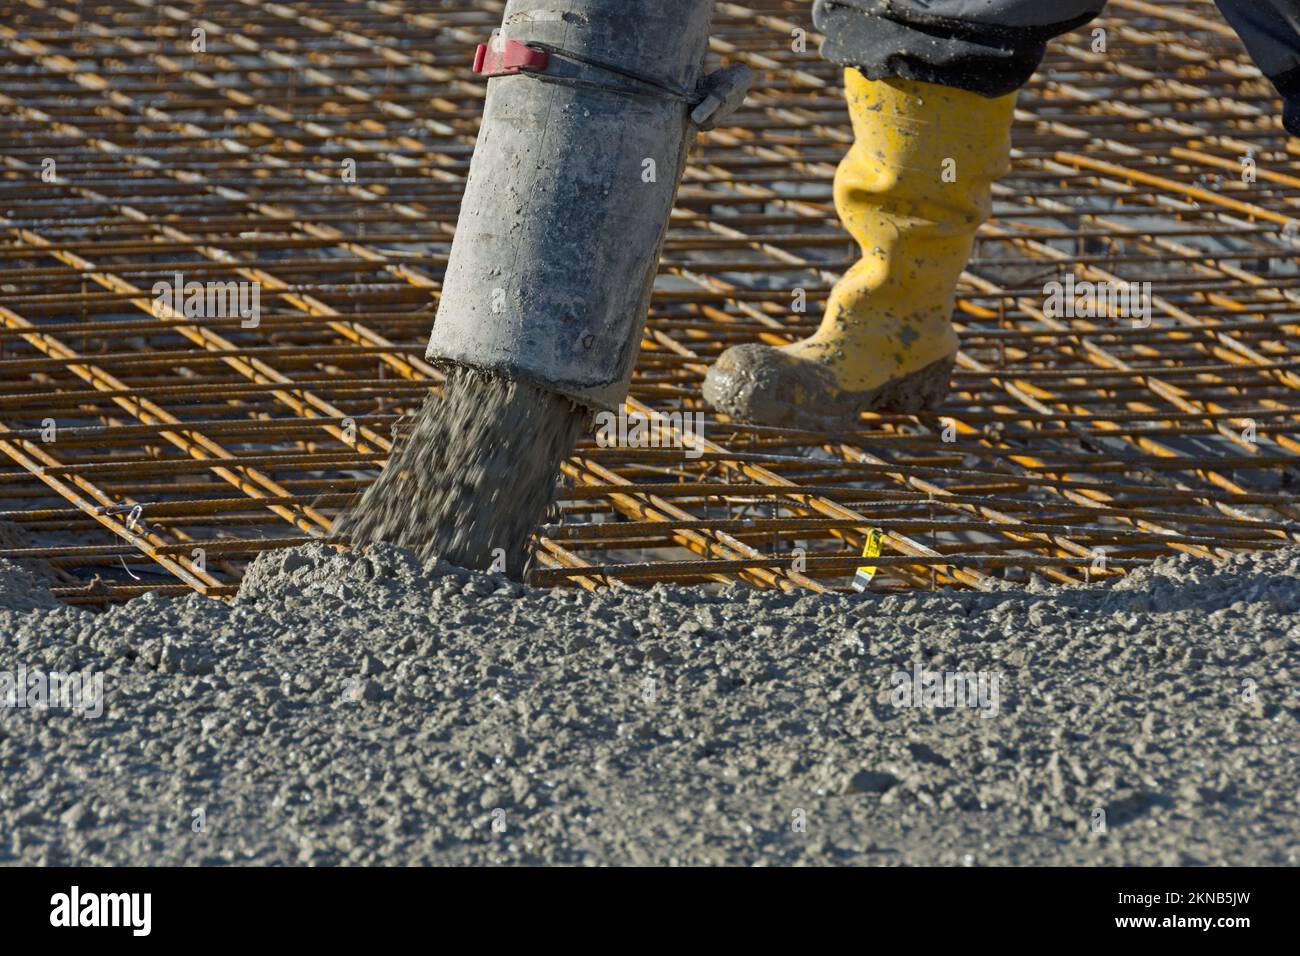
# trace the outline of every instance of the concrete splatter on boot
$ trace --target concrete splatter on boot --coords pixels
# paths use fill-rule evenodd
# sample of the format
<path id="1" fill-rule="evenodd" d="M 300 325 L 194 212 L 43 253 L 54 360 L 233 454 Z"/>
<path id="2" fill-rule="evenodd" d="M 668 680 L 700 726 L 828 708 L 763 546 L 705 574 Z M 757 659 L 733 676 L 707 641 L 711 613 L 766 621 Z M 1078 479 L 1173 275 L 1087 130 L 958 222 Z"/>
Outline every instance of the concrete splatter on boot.
<path id="1" fill-rule="evenodd" d="M 956 284 L 970 256 L 976 232 L 991 208 L 991 184 L 1008 169 L 1015 95 L 993 98 L 928 83 L 898 80 L 870 81 L 853 69 L 847 69 L 846 88 L 856 141 L 838 169 L 835 181 L 835 204 L 846 228 L 860 244 L 862 257 L 833 289 L 821 326 L 812 337 L 780 348 L 759 344 L 740 345 L 725 351 L 707 375 L 702 394 L 713 407 L 737 419 L 771 425 L 831 429 L 852 427 L 863 410 L 914 412 L 937 406 L 946 397 L 958 342 L 951 321 Z"/>

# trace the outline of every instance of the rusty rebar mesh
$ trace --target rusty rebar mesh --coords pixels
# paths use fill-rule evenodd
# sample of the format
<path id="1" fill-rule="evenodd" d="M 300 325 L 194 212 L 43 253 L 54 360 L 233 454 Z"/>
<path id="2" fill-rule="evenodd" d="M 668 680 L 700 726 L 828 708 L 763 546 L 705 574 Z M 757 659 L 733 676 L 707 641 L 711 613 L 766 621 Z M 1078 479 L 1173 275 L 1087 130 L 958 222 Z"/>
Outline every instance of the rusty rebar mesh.
<path id="1" fill-rule="evenodd" d="M 423 359 L 485 90 L 468 69 L 471 48 L 499 24 L 504 4 L 357 0 L 85 3 L 4 0 L 0 19 L 0 556 L 34 562 L 69 602 L 104 603 L 152 590 L 230 595 L 256 552 L 316 538 L 382 467 L 399 423 L 441 379 Z M 958 303 L 964 344 L 953 398 L 936 416 L 865 416 L 854 434 L 826 435 L 707 421 L 705 453 L 583 445 L 567 466 L 561 507 L 540 534 L 535 584 L 744 582 L 788 589 L 847 588 L 872 529 L 884 533 L 872 588 L 989 587 L 996 579 L 1085 582 L 1178 550 L 1204 555 L 1284 545 L 1300 531 L 1293 489 L 1300 424 L 1296 313 L 1300 145 L 1281 134 L 1276 98 L 1209 3 L 1112 0 L 1107 17 L 1059 41 L 1019 104 L 1014 172 L 1001 182 Z M 812 331 L 830 286 L 857 254 L 833 212 L 830 178 L 850 139 L 836 68 L 819 60 L 806 0 L 719 3 L 712 53 L 757 69 L 756 91 L 730 125 L 700 137 L 675 214 L 629 406 L 644 413 L 698 410 L 703 370 L 729 344 L 788 341 Z M 1151 326 L 1118 317 L 1053 318 L 1044 313 L 1044 285 L 1073 271 L 1079 279 L 1152 283 Z M 172 313 L 155 305 L 154 284 L 181 281 L 257 283 L 261 323 Z"/>

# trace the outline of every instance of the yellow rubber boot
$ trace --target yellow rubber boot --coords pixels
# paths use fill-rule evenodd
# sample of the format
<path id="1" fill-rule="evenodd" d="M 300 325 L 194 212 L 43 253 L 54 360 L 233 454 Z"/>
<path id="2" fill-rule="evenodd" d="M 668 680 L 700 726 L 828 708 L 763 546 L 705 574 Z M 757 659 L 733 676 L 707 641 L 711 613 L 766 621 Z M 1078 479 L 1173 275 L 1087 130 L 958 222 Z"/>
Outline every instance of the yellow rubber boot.
<path id="1" fill-rule="evenodd" d="M 991 211 L 991 183 L 1008 170 L 1015 94 L 993 99 L 949 87 L 903 80 L 870 81 L 852 67 L 846 70 L 846 92 L 856 141 L 837 170 L 834 187 L 835 205 L 845 227 L 860 245 L 862 257 L 834 287 L 820 328 L 812 337 L 781 348 L 752 343 L 727 349 L 707 375 L 703 395 L 713 407 L 739 420 L 794 427 L 839 428 L 852 427 L 863 410 L 913 412 L 937 406 L 946 396 L 958 341 L 951 324 L 956 284 L 971 255 L 975 232 Z"/>

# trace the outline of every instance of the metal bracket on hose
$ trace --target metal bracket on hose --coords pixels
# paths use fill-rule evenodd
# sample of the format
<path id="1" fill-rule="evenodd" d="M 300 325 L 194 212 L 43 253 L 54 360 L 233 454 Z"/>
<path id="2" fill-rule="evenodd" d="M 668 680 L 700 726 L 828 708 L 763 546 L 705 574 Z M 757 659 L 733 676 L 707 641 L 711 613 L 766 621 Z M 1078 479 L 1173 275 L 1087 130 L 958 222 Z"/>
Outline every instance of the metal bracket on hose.
<path id="1" fill-rule="evenodd" d="M 704 96 L 692 111 L 691 119 L 702 130 L 712 130 L 733 114 L 742 104 L 753 81 L 753 72 L 746 64 L 733 64 L 705 76 L 700 88 Z"/>
<path id="2" fill-rule="evenodd" d="M 549 62 L 549 56 L 545 51 L 534 49 L 517 41 L 494 38 L 493 42 L 478 45 L 474 56 L 473 72 L 490 78 L 498 76 L 519 74 L 522 70 L 545 70 Z"/>
<path id="3" fill-rule="evenodd" d="M 490 43 L 477 46 L 472 72 L 489 78 L 512 75 L 525 75 L 549 82 L 565 83 L 627 95 L 657 97 L 682 102 L 691 108 L 691 120 L 701 129 L 711 129 L 735 112 L 744 100 L 753 79 L 752 69 L 743 64 L 733 64 L 706 76 L 694 93 L 676 88 L 658 79 L 589 57 L 583 56 L 543 43 L 525 43 L 496 36 Z M 633 81 L 641 86 L 603 83 L 582 78 L 547 73 L 553 55 Z"/>

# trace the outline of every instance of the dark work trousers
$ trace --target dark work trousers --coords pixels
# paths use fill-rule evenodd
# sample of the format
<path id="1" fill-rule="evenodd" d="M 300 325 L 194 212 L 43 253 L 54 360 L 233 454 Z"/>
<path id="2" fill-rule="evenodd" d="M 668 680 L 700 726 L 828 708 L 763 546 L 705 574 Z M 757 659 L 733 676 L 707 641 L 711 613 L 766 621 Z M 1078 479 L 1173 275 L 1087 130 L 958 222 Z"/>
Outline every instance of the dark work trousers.
<path id="1" fill-rule="evenodd" d="M 1106 0 L 814 0 L 814 24 L 826 37 L 821 51 L 828 60 L 857 68 L 870 79 L 905 78 L 960 88 L 990 97 L 1007 94 L 1023 85 L 1038 67 L 1050 39 L 1085 24 L 1102 12 Z M 1300 0 L 1216 0 L 1217 6 L 1238 33 L 1255 62 L 1287 101 L 1284 121 L 1291 132 L 1300 136 Z"/>

